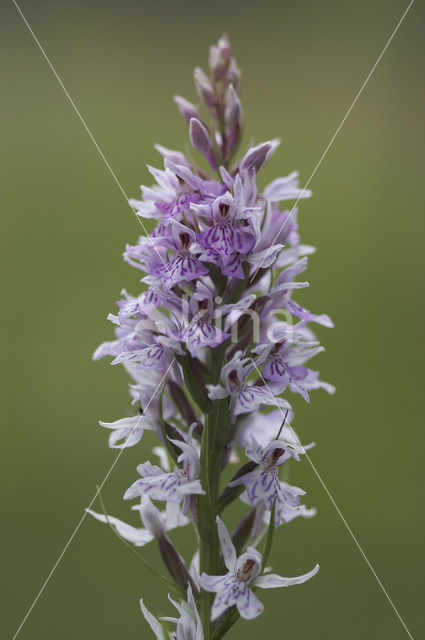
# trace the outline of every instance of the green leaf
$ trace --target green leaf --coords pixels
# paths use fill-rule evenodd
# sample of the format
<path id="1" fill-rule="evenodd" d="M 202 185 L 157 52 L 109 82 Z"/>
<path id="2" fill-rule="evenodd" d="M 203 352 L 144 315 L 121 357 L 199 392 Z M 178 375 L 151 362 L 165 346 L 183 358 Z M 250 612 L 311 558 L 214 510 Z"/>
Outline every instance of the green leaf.
<path id="1" fill-rule="evenodd" d="M 202 413 L 207 414 L 211 409 L 211 404 L 208 398 L 208 395 L 202 380 L 196 378 L 190 362 L 186 353 L 186 355 L 177 356 L 183 370 L 185 382 L 190 393 L 194 401 L 195 401 Z"/>

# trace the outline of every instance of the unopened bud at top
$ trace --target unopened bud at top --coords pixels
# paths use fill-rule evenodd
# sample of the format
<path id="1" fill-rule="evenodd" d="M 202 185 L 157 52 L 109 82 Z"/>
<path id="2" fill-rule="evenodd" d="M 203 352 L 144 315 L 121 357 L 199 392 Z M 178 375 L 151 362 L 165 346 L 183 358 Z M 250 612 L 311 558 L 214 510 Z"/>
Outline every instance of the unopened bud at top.
<path id="1" fill-rule="evenodd" d="M 231 61 L 231 54 L 232 56 L 231 46 L 227 36 L 225 35 L 219 40 L 218 44 L 210 47 L 209 58 L 209 66 L 213 80 L 216 81 L 222 79 L 226 73 Z"/>

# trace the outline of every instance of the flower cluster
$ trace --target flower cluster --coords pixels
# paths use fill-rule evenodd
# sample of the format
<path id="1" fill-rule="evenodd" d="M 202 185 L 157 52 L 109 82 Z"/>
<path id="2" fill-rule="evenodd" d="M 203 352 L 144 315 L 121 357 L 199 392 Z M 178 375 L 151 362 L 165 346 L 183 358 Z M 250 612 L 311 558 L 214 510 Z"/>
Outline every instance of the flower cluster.
<path id="1" fill-rule="evenodd" d="M 113 364 L 122 364 L 131 377 L 130 392 L 134 415 L 99 424 L 110 430 L 109 447 L 122 448 L 138 445 L 145 431 L 155 434 L 159 443 L 153 450 L 160 464 L 145 461 L 138 466 L 139 478 L 125 491 L 124 500 L 139 500 L 133 508 L 139 512 L 143 527 L 130 525 L 114 517 L 89 511 L 98 520 L 109 523 L 126 542 L 141 548 L 155 539 L 180 601 L 171 600 L 181 617 L 157 620 L 140 600 L 143 613 L 157 639 L 169 636 L 165 622 L 175 625 L 171 636 L 180 640 L 220 639 L 239 616 L 250 619 L 262 614 L 263 606 L 253 590 L 287 586 L 307 581 L 319 568 L 293 579 L 267 573 L 266 564 L 274 529 L 300 516 L 311 517 L 315 512 L 299 502 L 305 491 L 280 480 L 280 468 L 304 454 L 310 445 L 303 447 L 290 426 L 293 416 L 289 395 L 300 394 L 308 403 L 310 391 L 321 387 L 332 393 L 333 387 L 319 379 L 319 373 L 305 364 L 322 349 L 311 327 L 315 324 L 332 327 L 329 316 L 312 313 L 293 300 L 294 292 L 309 285 L 299 279 L 314 248 L 300 242 L 295 204 L 290 210 L 280 204 L 309 197 L 311 192 L 299 187 L 297 172 L 274 180 L 260 192 L 256 183 L 259 172 L 277 150 L 278 139 L 251 146 L 238 160 L 234 158 L 242 136 L 242 109 L 240 101 L 240 77 L 227 36 L 210 48 L 208 75 L 196 67 L 193 78 L 208 121 L 194 104 L 177 95 L 174 100 L 188 125 L 191 145 L 201 157 L 197 164 L 189 155 L 156 145 L 163 159 L 163 169 L 148 167 L 156 185 L 142 188 L 142 199 L 130 201 L 138 216 L 154 222 L 153 230 L 125 248 L 124 260 L 142 273 L 143 290 L 132 295 L 123 289 L 117 312 L 108 316 L 115 326 L 115 340 L 103 343 L 94 354 L 95 359 L 111 355 Z M 189 566 L 167 534 L 189 523 L 195 528 L 199 545 Z M 239 498 L 249 509 L 230 535 L 220 516 Z M 224 487 L 220 479 L 226 466 L 237 465 L 245 450 L 246 460 Z M 257 549 L 265 535 L 265 558 Z M 162 512 L 154 503 L 165 503 Z"/>

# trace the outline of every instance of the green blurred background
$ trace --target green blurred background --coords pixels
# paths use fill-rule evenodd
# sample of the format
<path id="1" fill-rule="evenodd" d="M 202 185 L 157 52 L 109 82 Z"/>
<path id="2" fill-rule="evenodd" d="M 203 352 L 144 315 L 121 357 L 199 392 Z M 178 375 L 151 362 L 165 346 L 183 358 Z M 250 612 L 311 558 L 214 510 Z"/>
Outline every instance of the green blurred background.
<path id="1" fill-rule="evenodd" d="M 28 32 L 11 1 L 2 7 L 1 34 L 2 211 L 3 341 L 1 496 L 2 638 L 11 638 L 116 455 L 106 444 L 106 434 L 96 421 L 121 418 L 129 408 L 125 372 L 90 360 L 95 347 L 113 334 L 106 317 L 123 286 L 136 293 L 139 275 L 121 261 L 122 246 L 137 239 L 139 225 Z M 319 247 L 309 266 L 310 288 L 297 298 L 311 309 L 331 314 L 337 328 L 319 331 L 328 351 L 317 360 L 324 378 L 338 386 L 334 398 L 317 391 L 310 406 L 295 397 L 296 427 L 305 441 L 317 441 L 312 459 L 415 638 L 421 637 L 423 542 L 424 291 L 423 98 L 423 7 L 415 3 L 313 180 L 314 198 L 301 204 L 302 239 Z M 258 142 L 279 135 L 284 144 L 264 171 L 263 182 L 298 168 L 305 182 L 406 7 L 402 0 L 268 2 L 74 1 L 21 0 L 22 9 L 126 191 L 135 198 L 148 176 L 144 163 L 160 164 L 153 143 L 184 149 L 187 130 L 171 99 L 176 92 L 194 101 L 192 67 L 206 64 L 208 46 L 227 30 L 243 73 L 243 99 L 248 137 Z M 262 593 L 267 614 L 251 623 L 240 623 L 228 637 L 253 640 L 262 634 L 299 640 L 379 638 L 394 640 L 408 637 L 306 460 L 291 470 L 291 480 L 308 490 L 308 504 L 318 506 L 318 517 L 281 528 L 271 561 L 278 572 L 289 576 L 309 570 L 316 560 L 322 565 L 319 577 L 302 587 Z M 137 606 L 140 595 L 154 612 L 171 615 L 162 589 L 102 524 L 86 519 L 19 635 L 22 640 L 152 637 Z M 124 452 L 102 492 L 109 511 L 124 518 L 130 511 L 121 499 L 149 445 Z M 176 536 L 189 556 L 191 550 L 185 530 Z M 155 563 L 157 551 L 150 546 L 146 552 Z"/>

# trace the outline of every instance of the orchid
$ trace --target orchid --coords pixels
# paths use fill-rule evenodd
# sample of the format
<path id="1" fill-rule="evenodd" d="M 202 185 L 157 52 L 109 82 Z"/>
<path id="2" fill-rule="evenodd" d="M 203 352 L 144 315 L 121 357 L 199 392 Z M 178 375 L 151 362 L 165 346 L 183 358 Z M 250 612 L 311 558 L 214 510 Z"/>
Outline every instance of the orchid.
<path id="1" fill-rule="evenodd" d="M 299 455 L 305 453 L 305 448 L 300 445 L 282 440 L 271 441 L 262 451 L 261 445 L 252 436 L 252 445 L 245 449 L 247 457 L 259 465 L 256 469 L 229 483 L 230 488 L 243 484 L 246 490 L 240 498 L 249 504 L 256 505 L 262 500 L 265 504 L 270 513 L 275 505 L 275 527 L 279 526 L 280 522 L 288 519 L 294 519 L 289 514 L 293 513 L 293 507 L 299 507 L 300 500 L 299 496 L 306 494 L 303 490 L 289 485 L 279 480 L 279 467 L 292 458 L 299 461 Z M 307 445 L 308 449 L 314 445 Z"/>
<path id="2" fill-rule="evenodd" d="M 313 577 L 319 571 L 319 565 L 315 566 L 313 570 L 306 574 L 288 579 L 275 574 L 262 574 L 262 556 L 256 549 L 249 547 L 247 551 L 238 558 L 229 533 L 221 519 L 217 516 L 217 525 L 223 557 L 228 573 L 223 576 L 210 576 L 205 573 L 201 574 L 201 588 L 216 594 L 211 611 L 211 620 L 215 620 L 227 610 L 235 604 L 241 617 L 248 620 L 256 617 L 263 613 L 264 607 L 254 593 L 251 587 L 270 588 L 285 587 L 303 583 Z"/>
<path id="3" fill-rule="evenodd" d="M 249 384 L 246 380 L 251 372 L 255 369 L 255 365 L 248 363 L 248 359 L 241 359 L 241 352 L 237 352 L 231 361 L 222 367 L 221 374 L 221 378 L 224 384 L 224 387 L 220 385 L 208 385 L 209 397 L 214 400 L 231 396 L 230 411 L 230 419 L 232 423 L 238 415 L 254 411 L 264 405 L 276 405 L 283 408 L 290 408 L 289 403 L 285 399 L 275 397 L 263 386 Z"/>
<path id="4" fill-rule="evenodd" d="M 138 458 L 138 476 L 124 492 L 124 500 L 131 501 L 141 520 L 133 524 L 88 508 L 92 517 L 108 525 L 178 599 L 169 599 L 179 615 L 156 618 L 140 599 L 142 614 L 158 640 L 220 640 L 240 618 L 253 619 L 265 609 L 254 590 L 301 584 L 318 573 L 318 564 L 310 572 L 291 579 L 267 572 L 266 563 L 280 530 L 297 517 L 309 519 L 317 511 L 300 503 L 306 491 L 288 482 L 293 463 L 310 458 L 306 453 L 314 444 L 303 445 L 292 427 L 295 416 L 288 395 L 299 394 L 308 402 L 312 391 L 321 388 L 332 394 L 335 387 L 321 379 L 319 371 L 310 368 L 309 361 L 323 351 L 313 326 L 333 327 L 330 316 L 305 309 L 297 300 L 309 283 L 303 277 L 315 248 L 300 241 L 297 204 L 312 194 L 301 186 L 297 171 L 271 181 L 261 192 L 257 177 L 279 148 L 280 140 L 274 139 L 249 146 L 237 155 L 243 132 L 243 112 L 240 98 L 241 76 L 226 35 L 210 48 L 208 74 L 197 66 L 193 75 L 201 107 L 178 95 L 174 99 L 186 124 L 193 155 L 202 156 L 200 165 L 188 149 L 186 153 L 155 144 L 162 167 L 147 166 L 155 184 L 141 187 L 141 198 L 129 201 L 138 217 L 149 220 L 150 232 L 125 245 L 123 258 L 137 276 L 130 289 L 122 289 L 115 311 L 107 315 L 116 336 L 98 346 L 92 358 L 108 357 L 113 365 L 123 367 L 129 377 L 129 409 L 120 420 L 99 423 L 110 432 L 108 446 L 121 451 L 131 447 Z M 196 542 L 187 561 L 172 539 L 179 527 L 192 527 Z M 145 545 L 156 542 L 168 578 L 144 559 Z M 221 518 L 238 501 L 244 512 L 230 535 Z M 160 460 L 153 464 L 145 449 L 155 440 L 152 451 Z"/>
<path id="5" fill-rule="evenodd" d="M 186 442 L 179 440 L 171 440 L 172 443 L 182 451 L 177 460 L 181 465 L 170 472 L 166 472 L 158 466 L 147 462 L 138 466 L 137 470 L 143 478 L 135 481 L 127 490 L 124 495 L 124 500 L 129 500 L 139 496 L 147 495 L 156 500 L 180 503 L 183 500 L 183 513 L 186 514 L 189 507 L 189 496 L 204 494 L 199 477 L 200 471 L 199 455 L 192 443 L 192 436 L 193 428 L 197 425 L 193 425 L 189 431 Z"/>

